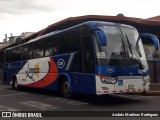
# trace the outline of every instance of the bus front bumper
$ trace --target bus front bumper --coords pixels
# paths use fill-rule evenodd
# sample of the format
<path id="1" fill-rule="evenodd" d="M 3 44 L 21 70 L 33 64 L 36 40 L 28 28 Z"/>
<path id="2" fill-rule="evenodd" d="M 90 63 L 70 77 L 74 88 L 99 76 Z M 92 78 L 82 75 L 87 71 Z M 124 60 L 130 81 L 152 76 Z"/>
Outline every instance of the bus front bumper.
<path id="1" fill-rule="evenodd" d="M 143 79 L 137 79 L 139 78 L 135 79 L 136 78 L 132 79 L 126 78 L 121 79 L 123 78 L 118 78 L 117 82 L 114 84 L 110 84 L 102 83 L 99 77 L 97 75 L 96 80 L 96 94 L 99 95 L 105 94 L 120 93 L 127 93 L 138 92 L 142 92 L 149 91 L 150 89 L 150 82 L 145 83 Z"/>

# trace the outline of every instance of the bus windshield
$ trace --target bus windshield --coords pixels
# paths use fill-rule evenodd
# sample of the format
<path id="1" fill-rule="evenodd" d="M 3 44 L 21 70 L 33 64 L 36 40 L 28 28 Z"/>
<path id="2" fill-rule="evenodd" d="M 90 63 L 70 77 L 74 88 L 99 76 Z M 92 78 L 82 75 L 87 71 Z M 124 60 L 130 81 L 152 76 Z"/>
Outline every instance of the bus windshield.
<path id="1" fill-rule="evenodd" d="M 116 26 L 101 26 L 100 28 L 105 32 L 107 40 L 107 45 L 105 46 L 100 46 L 100 48 L 96 47 L 97 49 L 97 57 L 98 65 L 117 66 L 130 66 L 137 65 L 142 67 L 142 66 L 146 68 L 147 66 L 147 64 L 143 47 L 141 40 L 138 33 L 136 29 L 127 27 L 120 26 L 122 27 Z M 101 56 L 99 55 L 101 52 Z"/>
<path id="2" fill-rule="evenodd" d="M 128 50 L 129 58 L 131 58 L 131 60 L 135 60 L 139 66 L 146 68 L 148 66 L 145 55 L 144 49 L 142 43 L 142 42 L 138 33 L 136 29 L 131 28 L 121 27 L 121 29 L 125 38 L 126 38 L 126 42 L 128 47 Z"/>

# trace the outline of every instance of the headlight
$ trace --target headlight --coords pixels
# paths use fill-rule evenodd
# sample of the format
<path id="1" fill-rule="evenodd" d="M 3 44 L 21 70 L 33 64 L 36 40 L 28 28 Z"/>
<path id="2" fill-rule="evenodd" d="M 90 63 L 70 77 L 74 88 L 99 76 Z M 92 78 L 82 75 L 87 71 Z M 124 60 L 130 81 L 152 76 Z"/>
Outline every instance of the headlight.
<path id="1" fill-rule="evenodd" d="M 110 77 L 98 75 L 100 78 L 102 83 L 111 84 L 115 84 L 117 81 L 117 79 L 113 77 Z"/>
<path id="2" fill-rule="evenodd" d="M 143 80 L 145 84 L 146 83 L 150 82 L 150 79 L 149 74 L 148 76 L 144 76 Z"/>

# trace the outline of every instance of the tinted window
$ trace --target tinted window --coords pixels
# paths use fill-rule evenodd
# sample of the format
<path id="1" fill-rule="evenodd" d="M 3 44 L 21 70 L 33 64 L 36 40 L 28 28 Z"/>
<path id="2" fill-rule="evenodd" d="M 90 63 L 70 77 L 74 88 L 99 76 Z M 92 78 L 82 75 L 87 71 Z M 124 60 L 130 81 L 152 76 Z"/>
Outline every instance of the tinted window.
<path id="1" fill-rule="evenodd" d="M 32 59 L 32 55 L 33 45 L 32 44 L 34 43 L 29 43 L 28 46 L 28 56 L 29 58 L 27 59 Z"/>
<path id="2" fill-rule="evenodd" d="M 28 55 L 29 59 L 34 59 L 43 57 L 44 49 L 44 43 L 41 39 L 40 41 L 34 42 L 29 44 L 29 57 Z"/>
<path id="3" fill-rule="evenodd" d="M 94 71 L 94 66 L 93 59 L 94 61 L 93 54 L 93 50 L 92 41 L 90 36 L 85 36 L 87 37 L 83 37 L 83 55 L 84 67 L 83 71 L 86 73 L 93 73 Z"/>
<path id="4" fill-rule="evenodd" d="M 17 61 L 21 61 L 22 55 L 22 47 L 18 47 L 13 49 L 14 53 L 12 54 L 15 54 L 11 56 L 13 56 L 13 62 Z"/>
<path id="5" fill-rule="evenodd" d="M 58 50 L 58 37 L 49 37 L 51 38 L 47 38 L 45 41 L 45 56 L 49 56 L 57 54 Z"/>
<path id="6" fill-rule="evenodd" d="M 60 53 L 65 53 L 78 51 L 80 50 L 81 38 L 81 29 L 77 29 L 75 30 L 74 30 L 61 34 L 59 38 L 59 47 Z"/>
<path id="7" fill-rule="evenodd" d="M 22 47 L 17 47 L 6 51 L 5 58 L 7 63 L 19 61 L 21 61 L 22 53 Z"/>
<path id="8" fill-rule="evenodd" d="M 43 48 L 44 44 L 42 40 L 35 42 L 31 44 L 30 51 L 30 55 L 32 51 L 32 57 L 33 59 L 43 57 L 43 52 L 44 46 Z"/>
<path id="9" fill-rule="evenodd" d="M 30 58 L 29 53 L 29 49 L 28 45 L 24 45 L 22 46 L 23 50 L 23 55 L 21 56 L 23 56 L 22 60 L 28 60 Z"/>
<path id="10" fill-rule="evenodd" d="M 69 34 L 65 33 L 63 34 L 61 34 L 59 38 L 59 53 L 66 53 L 67 51 L 67 42 L 69 39 Z"/>
<path id="11" fill-rule="evenodd" d="M 5 54 L 5 58 L 7 63 L 10 63 L 11 62 L 13 58 L 12 57 L 12 51 L 11 50 L 7 50 Z"/>
<path id="12" fill-rule="evenodd" d="M 72 31 L 68 34 L 70 35 L 69 38 L 67 45 L 68 52 L 80 51 L 78 50 L 80 50 L 81 38 L 81 29 L 77 29 L 79 30 Z"/>

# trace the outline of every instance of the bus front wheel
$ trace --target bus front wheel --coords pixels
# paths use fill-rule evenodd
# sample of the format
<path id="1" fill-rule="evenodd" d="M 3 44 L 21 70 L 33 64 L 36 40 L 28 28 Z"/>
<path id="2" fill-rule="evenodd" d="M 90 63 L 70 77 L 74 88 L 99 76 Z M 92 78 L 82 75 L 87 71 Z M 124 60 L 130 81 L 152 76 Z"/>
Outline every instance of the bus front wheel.
<path id="1" fill-rule="evenodd" d="M 65 78 L 64 77 L 61 83 L 61 91 L 62 95 L 64 98 L 68 98 L 68 99 L 72 97 L 70 86 L 70 85 L 69 81 Z"/>

